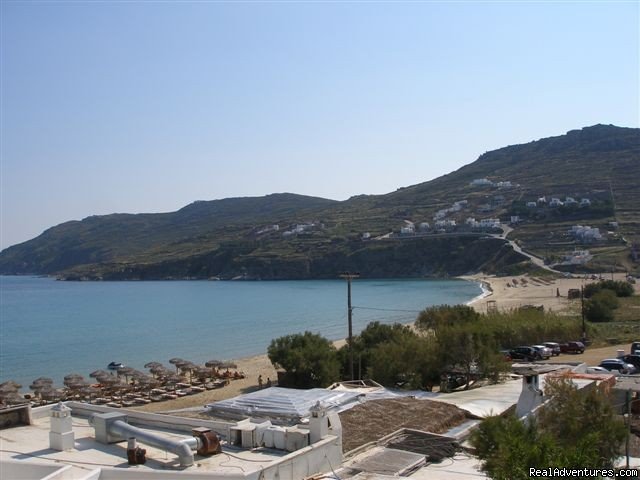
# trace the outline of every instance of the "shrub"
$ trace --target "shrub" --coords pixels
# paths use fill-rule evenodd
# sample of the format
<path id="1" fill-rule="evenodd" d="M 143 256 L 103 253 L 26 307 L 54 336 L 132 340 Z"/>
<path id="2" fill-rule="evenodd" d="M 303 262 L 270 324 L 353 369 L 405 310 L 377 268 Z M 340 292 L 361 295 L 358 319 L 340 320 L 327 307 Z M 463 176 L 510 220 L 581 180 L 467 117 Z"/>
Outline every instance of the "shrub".
<path id="1" fill-rule="evenodd" d="M 619 306 L 619 301 L 614 291 L 607 289 L 603 289 L 593 295 L 591 301 L 596 301 L 601 303 L 611 310 L 617 309 Z"/>
<path id="2" fill-rule="evenodd" d="M 633 295 L 634 289 L 630 283 L 623 281 L 604 280 L 597 283 L 593 283 L 589 284 L 584 287 L 584 294 L 585 298 L 591 298 L 598 292 L 604 289 L 613 291 L 617 297 L 628 297 Z"/>
<path id="3" fill-rule="evenodd" d="M 613 310 L 604 302 L 593 297 L 592 299 L 585 302 L 584 311 L 586 319 L 592 322 L 609 322 L 613 320 Z"/>

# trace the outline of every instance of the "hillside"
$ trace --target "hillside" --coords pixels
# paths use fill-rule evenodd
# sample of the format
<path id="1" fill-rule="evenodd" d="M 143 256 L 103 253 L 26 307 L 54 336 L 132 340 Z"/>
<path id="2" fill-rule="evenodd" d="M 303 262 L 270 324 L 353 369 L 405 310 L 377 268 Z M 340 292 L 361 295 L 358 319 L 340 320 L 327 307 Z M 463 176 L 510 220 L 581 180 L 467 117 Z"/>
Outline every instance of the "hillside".
<path id="1" fill-rule="evenodd" d="M 367 276 L 396 276 L 455 275 L 480 269 L 507 274 L 522 266 L 523 257 L 504 247 L 504 240 L 488 237 L 497 230 L 478 227 L 480 219 L 499 218 L 504 222 L 520 217 L 509 237 L 518 241 L 522 247 L 557 264 L 571 249 L 590 249 L 595 258 L 578 269 L 638 269 L 632 257 L 632 244 L 640 242 L 640 129 L 596 125 L 562 135 L 486 152 L 474 162 L 444 176 L 384 195 L 358 196 L 343 202 L 291 194 L 195 202 L 173 213 L 96 216 L 55 226 L 34 239 L 0 252 L 0 274 L 54 274 L 66 278 L 110 279 L 193 278 L 330 278 L 342 270 L 355 269 Z M 598 228 L 602 238 L 583 240 L 567 233 L 573 224 Z M 420 235 L 398 232 L 412 222 Z M 564 204 L 554 207 L 549 204 L 554 196 Z M 361 238 L 366 231 L 372 239 Z"/>

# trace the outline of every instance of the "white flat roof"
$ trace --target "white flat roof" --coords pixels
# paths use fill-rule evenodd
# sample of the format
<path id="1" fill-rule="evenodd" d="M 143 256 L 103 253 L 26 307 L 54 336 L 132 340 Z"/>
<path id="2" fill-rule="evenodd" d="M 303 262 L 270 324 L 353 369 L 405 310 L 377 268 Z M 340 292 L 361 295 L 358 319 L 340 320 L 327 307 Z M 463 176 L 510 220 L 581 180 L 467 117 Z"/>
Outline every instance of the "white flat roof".
<path id="1" fill-rule="evenodd" d="M 178 457 L 174 454 L 139 442 L 138 446 L 146 450 L 147 464 L 132 466 L 128 465 L 126 452 L 127 442 L 104 444 L 95 441 L 93 428 L 85 418 L 72 417 L 75 437 L 75 449 L 61 452 L 49 448 L 49 416 L 35 420 L 33 425 L 5 429 L 0 432 L 0 461 L 9 460 L 8 466 L 14 461 L 35 459 L 71 465 L 78 470 L 76 477 L 67 473 L 64 478 L 83 478 L 89 470 L 105 467 L 121 469 L 123 476 L 118 478 L 126 478 L 126 472 L 169 472 L 180 473 L 180 477 L 214 472 L 218 475 L 227 475 L 231 477 L 258 471 L 289 454 L 289 452 L 263 448 L 250 450 L 223 444 L 223 453 L 206 457 L 195 455 L 194 465 L 185 469 L 180 467 Z M 178 434 L 162 429 L 144 428 L 162 437 L 178 439 L 188 438 L 188 434 Z"/>

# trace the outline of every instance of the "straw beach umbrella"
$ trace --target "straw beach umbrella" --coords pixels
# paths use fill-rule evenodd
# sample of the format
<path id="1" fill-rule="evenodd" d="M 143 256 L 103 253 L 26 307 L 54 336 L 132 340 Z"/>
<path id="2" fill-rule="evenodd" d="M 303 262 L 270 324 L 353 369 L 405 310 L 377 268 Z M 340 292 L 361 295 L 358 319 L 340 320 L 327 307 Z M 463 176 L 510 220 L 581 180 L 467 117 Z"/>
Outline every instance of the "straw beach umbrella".
<path id="1" fill-rule="evenodd" d="M 73 373 L 66 375 L 63 380 L 64 385 L 81 383 L 85 382 L 85 380 L 83 376 L 77 373 Z"/>
<path id="2" fill-rule="evenodd" d="M 8 393 L 13 392 L 17 392 L 21 387 L 22 389 L 22 385 L 12 380 L 11 380 L 1 383 L 0 386 L 0 393 L 4 392 Z"/>
<path id="3" fill-rule="evenodd" d="M 10 404 L 16 397 L 17 399 L 16 395 L 19 396 L 18 391 L 22 386 L 19 384 L 11 380 L 0 384 L 0 402 L 7 404 Z"/>
<path id="4" fill-rule="evenodd" d="M 182 364 L 186 361 L 184 359 L 177 357 L 175 357 L 171 359 L 168 362 L 176 366 L 176 371 L 178 371 L 178 364 Z"/>
<path id="5" fill-rule="evenodd" d="M 44 386 L 39 392 L 40 396 L 42 400 L 47 402 L 56 401 L 62 398 L 63 393 L 60 389 L 56 389 L 51 386 Z"/>
<path id="6" fill-rule="evenodd" d="M 211 368 L 215 368 L 220 367 L 223 363 L 222 361 L 213 359 L 206 362 L 205 361 L 205 366 Z"/>
<path id="7" fill-rule="evenodd" d="M 111 373 L 101 369 L 99 369 L 89 374 L 89 377 L 93 378 L 98 379 L 105 376 L 112 376 Z"/>
<path id="8" fill-rule="evenodd" d="M 237 364 L 234 363 L 229 361 L 226 361 L 222 363 L 219 368 L 232 369 L 237 369 Z"/>
<path id="9" fill-rule="evenodd" d="M 51 387 L 53 384 L 53 380 L 49 378 L 45 377 L 40 377 L 35 380 L 32 383 L 29 387 L 34 393 L 38 397 L 42 398 L 41 393 L 42 389 L 46 387 Z"/>
<path id="10" fill-rule="evenodd" d="M 16 392 L 8 392 L 6 395 L 2 396 L 2 402 L 6 404 L 7 405 L 16 405 L 24 403 L 27 403 L 27 401 L 23 396 Z"/>
<path id="11" fill-rule="evenodd" d="M 52 378 L 46 377 L 40 377 L 32 381 L 33 386 L 34 385 L 41 385 L 39 384 L 46 385 L 51 385 L 54 383 Z"/>

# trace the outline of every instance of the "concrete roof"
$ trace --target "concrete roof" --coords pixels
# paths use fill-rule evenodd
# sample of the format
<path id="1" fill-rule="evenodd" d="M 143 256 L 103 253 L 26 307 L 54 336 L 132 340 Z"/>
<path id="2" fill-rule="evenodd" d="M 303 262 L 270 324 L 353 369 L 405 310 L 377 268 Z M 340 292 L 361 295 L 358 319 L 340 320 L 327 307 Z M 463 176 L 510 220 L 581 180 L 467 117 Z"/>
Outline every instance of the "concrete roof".
<path id="1" fill-rule="evenodd" d="M 616 378 L 616 383 L 614 387 L 615 389 L 626 390 L 631 390 L 636 392 L 640 392 L 640 376 L 621 376 Z"/>
<path id="2" fill-rule="evenodd" d="M 488 478 L 480 469 L 481 463 L 477 458 L 463 454 L 459 454 L 452 459 L 446 459 L 439 463 L 435 463 L 429 464 L 423 467 L 418 471 L 411 475 L 411 480 L 431 480 L 435 479 L 442 480 L 464 480 L 483 479 Z"/>
<path id="3" fill-rule="evenodd" d="M 490 385 L 475 389 L 435 395 L 429 398 L 432 400 L 452 404 L 468 412 L 472 415 L 478 418 L 501 414 L 513 406 L 517 404 L 522 388 L 522 379 L 510 380 L 500 384 Z"/>
<path id="4" fill-rule="evenodd" d="M 116 468 L 123 472 L 140 472 L 147 471 L 180 473 L 181 478 L 186 476 L 213 472 L 235 476 L 240 472 L 258 471 L 284 456 L 289 452 L 269 449 L 248 450 L 226 445 L 222 454 L 206 457 L 196 456 L 196 464 L 188 469 L 181 468 L 177 457 L 173 454 L 144 444 L 139 445 L 146 450 L 147 464 L 131 466 L 127 464 L 126 442 L 106 445 L 95 441 L 93 427 L 89 425 L 88 419 L 73 417 L 73 429 L 75 436 L 75 450 L 57 451 L 49 448 L 49 431 L 50 427 L 49 416 L 35 420 L 32 426 L 16 427 L 2 430 L 0 438 L 0 461 L 9 460 L 29 460 L 34 458 L 65 463 L 74 467 L 64 478 L 84 478 L 88 470 L 104 467 Z M 166 430 L 154 429 L 152 431 L 162 437 L 179 439 L 187 437 L 183 434 L 178 435 Z"/>

